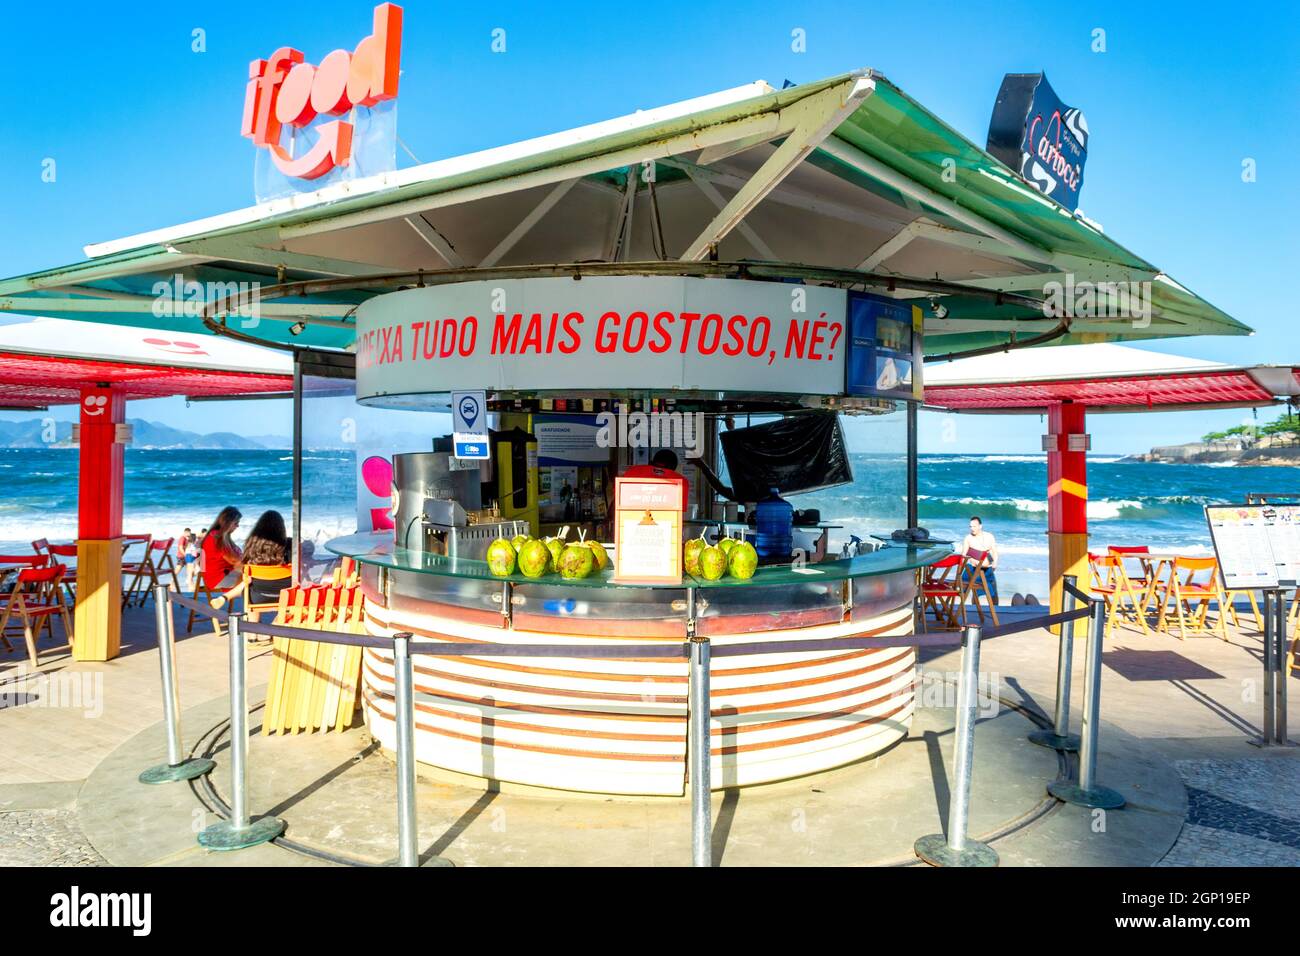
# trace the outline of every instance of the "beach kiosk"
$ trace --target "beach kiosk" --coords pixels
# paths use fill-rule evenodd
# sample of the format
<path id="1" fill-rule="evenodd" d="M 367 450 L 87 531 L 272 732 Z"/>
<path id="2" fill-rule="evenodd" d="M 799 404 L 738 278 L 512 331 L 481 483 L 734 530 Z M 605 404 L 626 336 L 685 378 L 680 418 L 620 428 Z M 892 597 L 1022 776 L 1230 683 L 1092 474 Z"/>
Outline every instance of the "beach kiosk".
<path id="1" fill-rule="evenodd" d="M 314 366 L 355 377 L 357 401 L 376 407 L 453 409 L 452 393 L 479 392 L 497 419 L 486 441 L 496 474 L 523 472 L 574 409 L 703 415 L 706 438 L 683 523 L 728 528 L 727 497 L 715 489 L 701 498 L 703 466 L 718 470 L 718 448 L 743 415 L 819 424 L 839 415 L 897 414 L 907 420 L 892 451 L 905 458 L 898 528 L 916 526 L 916 425 L 925 361 L 1036 346 L 1197 334 L 1248 334 L 1248 329 L 1116 242 L 1076 210 L 1077 196 L 1044 192 L 1030 153 L 1009 154 L 1048 125 L 1029 102 L 1009 132 L 1004 112 L 984 149 L 870 69 L 777 89 L 761 81 L 478 152 L 396 169 L 392 101 L 400 98 L 401 10 L 385 3 L 338 35 L 347 49 L 298 52 L 279 37 L 258 45 L 248 73 L 231 79 L 247 108 L 229 127 L 253 140 L 259 190 L 254 206 L 86 247 L 86 261 L 0 281 L 0 309 L 127 325 L 157 325 L 155 285 L 178 275 L 206 292 L 202 312 L 161 319 L 175 332 L 232 338 L 293 353 L 296 422 L 302 422 L 302 380 Z M 578 580 L 498 578 L 468 550 L 441 554 L 424 543 L 455 509 L 428 511 L 421 496 L 412 516 L 431 522 L 416 548 L 403 526 L 331 545 L 360 562 L 373 632 L 411 631 L 439 641 L 678 643 L 691 634 L 721 643 L 911 635 L 916 569 L 938 556 L 934 549 L 898 546 L 841 557 L 836 543 L 804 562 L 772 561 L 747 580 L 615 581 L 605 572 Z M 673 661 L 495 658 L 421 658 L 416 669 L 417 756 L 429 764 L 478 776 L 565 789 L 648 794 L 681 794 L 685 770 L 685 667 Z M 713 780 L 723 786 L 784 779 L 875 754 L 907 733 L 915 655 L 907 644 L 855 651 L 717 658 L 713 670 Z M 602 465 L 556 456 L 547 469 L 577 469 L 577 514 L 547 513 L 528 482 L 495 495 L 500 520 L 579 525 L 606 540 L 598 497 L 631 461 L 622 448 Z M 392 746 L 392 665 L 382 652 L 365 660 L 365 708 L 376 738 Z M 1055 309 L 1045 291 L 1060 280 L 1101 285 L 1102 310 Z M 260 311 L 256 325 L 234 316 L 226 284 L 255 283 Z M 1080 184 L 1087 128 L 1073 123 L 1069 183 Z M 1142 322 L 1121 310 L 1135 288 Z M 755 478 L 747 467 L 725 475 L 732 485 Z M 274 195 L 259 188 L 270 181 L 293 186 Z"/>
<path id="2" fill-rule="evenodd" d="M 410 289 L 372 297 L 358 309 L 357 399 L 370 406 L 447 408 L 452 393 L 480 388 L 500 418 L 531 417 L 561 401 L 579 409 L 601 407 L 616 471 L 636 461 L 646 445 L 618 446 L 632 416 L 666 424 L 692 418 L 703 435 L 699 472 L 717 472 L 719 423 L 747 415 L 808 422 L 794 440 L 764 440 L 769 465 L 759 483 L 823 469 L 804 483 L 831 484 L 846 474 L 837 414 L 879 415 L 918 399 L 919 309 L 837 287 L 775 280 L 644 274 L 630 267 L 623 274 L 477 281 Z M 681 566 L 684 538 L 756 537 L 746 520 L 727 521 L 727 503 L 702 485 L 691 490 L 690 513 L 683 516 L 681 486 L 669 480 L 618 478 L 612 500 L 619 531 L 603 542 L 615 550 L 612 565 L 587 577 L 495 575 L 472 544 L 426 550 L 421 534 L 397 530 L 331 541 L 329 549 L 359 561 L 371 634 L 411 633 L 421 640 L 500 643 L 660 642 L 677 646 L 690 637 L 706 637 L 716 645 L 774 641 L 831 641 L 819 651 L 728 657 L 713 668 L 713 756 L 718 787 L 769 782 L 833 767 L 877 753 L 907 734 L 914 704 L 915 648 L 835 649 L 837 638 L 911 635 L 918 568 L 949 553 L 947 545 L 902 545 L 817 561 L 792 552 L 764 561 L 752 577 L 710 578 Z M 416 757 L 435 767 L 521 784 L 609 793 L 679 795 L 686 788 L 687 664 L 681 660 L 422 657 L 416 664 Z M 362 679 L 368 726 L 384 747 L 394 746 L 392 659 L 388 651 L 367 650 Z M 818 452 L 806 437 L 829 418 L 828 449 Z M 729 491 L 748 487 L 732 456 Z M 730 501 L 731 511 L 754 512 L 755 501 Z M 398 477 L 402 513 L 412 489 Z M 509 311 L 484 309 L 496 297 Z"/>

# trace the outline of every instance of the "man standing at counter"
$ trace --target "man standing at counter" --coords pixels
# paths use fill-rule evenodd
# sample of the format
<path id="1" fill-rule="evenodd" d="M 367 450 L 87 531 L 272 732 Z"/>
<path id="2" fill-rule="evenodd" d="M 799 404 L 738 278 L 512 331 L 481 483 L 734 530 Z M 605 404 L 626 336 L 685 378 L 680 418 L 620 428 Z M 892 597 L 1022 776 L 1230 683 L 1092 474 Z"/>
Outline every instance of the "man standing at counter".
<path id="1" fill-rule="evenodd" d="M 661 449 L 654 454 L 648 465 L 635 465 L 628 468 L 621 477 L 632 479 L 639 478 L 653 478 L 673 480 L 680 484 L 682 496 L 682 510 L 684 515 L 689 514 L 688 504 L 689 496 L 689 481 L 677 471 L 678 461 L 676 454 L 671 449 Z"/>

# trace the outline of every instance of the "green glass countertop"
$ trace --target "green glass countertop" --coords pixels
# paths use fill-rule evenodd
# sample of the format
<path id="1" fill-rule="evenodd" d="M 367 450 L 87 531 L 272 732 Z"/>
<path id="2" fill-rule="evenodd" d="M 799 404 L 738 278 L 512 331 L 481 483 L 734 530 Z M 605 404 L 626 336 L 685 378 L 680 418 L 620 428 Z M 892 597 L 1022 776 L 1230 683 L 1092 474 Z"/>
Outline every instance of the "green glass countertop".
<path id="1" fill-rule="evenodd" d="M 563 578 L 556 572 L 533 578 L 516 573 L 505 577 L 493 575 L 485 561 L 466 558 L 454 558 L 396 547 L 388 532 L 357 534 L 334 539 L 324 546 L 334 554 L 351 557 L 360 563 L 419 573 L 527 585 L 548 585 L 582 587 L 679 589 L 689 587 L 712 588 L 725 587 L 778 586 L 835 581 L 906 571 L 929 565 L 951 554 L 951 548 L 943 545 L 893 546 L 853 558 L 830 560 L 800 568 L 785 565 L 760 567 L 752 579 L 725 578 L 715 581 L 684 574 L 682 584 L 640 584 L 617 582 L 612 579 L 612 568 L 579 579 Z"/>

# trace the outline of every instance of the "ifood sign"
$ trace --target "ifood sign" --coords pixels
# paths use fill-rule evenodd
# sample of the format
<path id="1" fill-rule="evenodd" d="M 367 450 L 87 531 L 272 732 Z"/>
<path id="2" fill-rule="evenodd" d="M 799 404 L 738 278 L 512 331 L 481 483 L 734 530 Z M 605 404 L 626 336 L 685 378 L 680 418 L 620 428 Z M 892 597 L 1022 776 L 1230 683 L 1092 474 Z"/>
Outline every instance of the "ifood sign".
<path id="1" fill-rule="evenodd" d="M 373 30 L 351 53 L 341 48 L 326 55 L 317 66 L 307 63 L 302 52 L 287 46 L 277 50 L 268 58 L 251 61 L 244 105 L 242 135 L 251 138 L 256 146 L 267 149 L 276 167 L 286 176 L 314 180 L 351 160 L 353 123 L 339 118 L 316 126 L 317 140 L 303 155 L 295 156 L 281 144 L 283 126 L 304 129 L 319 115 L 341 116 L 358 106 L 371 107 L 397 96 L 399 79 L 402 8 L 387 2 L 374 9 Z"/>
<path id="2" fill-rule="evenodd" d="M 376 405 L 402 405 L 401 396 L 484 388 L 492 390 L 581 390 L 670 389 L 720 391 L 761 391 L 800 394 L 843 394 L 846 296 L 844 290 L 770 282 L 680 277 L 623 276 L 485 281 L 404 290 L 372 298 L 357 309 L 357 399 Z"/>

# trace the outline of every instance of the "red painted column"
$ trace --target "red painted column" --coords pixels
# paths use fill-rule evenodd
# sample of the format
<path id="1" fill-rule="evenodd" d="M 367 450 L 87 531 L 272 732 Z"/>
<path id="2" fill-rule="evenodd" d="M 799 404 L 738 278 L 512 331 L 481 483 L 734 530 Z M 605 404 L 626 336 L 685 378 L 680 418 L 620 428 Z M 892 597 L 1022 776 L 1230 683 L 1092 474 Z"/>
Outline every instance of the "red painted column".
<path id="1" fill-rule="evenodd" d="M 125 421 L 125 398 L 110 386 L 84 386 L 80 395 L 78 558 L 73 652 L 76 660 L 105 661 L 116 657 L 120 651 L 121 545 L 124 484 L 124 443 L 118 441 L 117 426 Z"/>
<path id="2" fill-rule="evenodd" d="M 1067 574 L 1076 575 L 1082 588 L 1088 589 L 1087 553 L 1088 549 L 1086 457 L 1091 438 L 1086 433 L 1086 413 L 1083 404 L 1063 402 L 1051 405 L 1048 410 L 1048 432 L 1044 444 L 1048 454 L 1048 536 L 1051 609 L 1056 612 L 1062 609 L 1062 577 Z"/>

